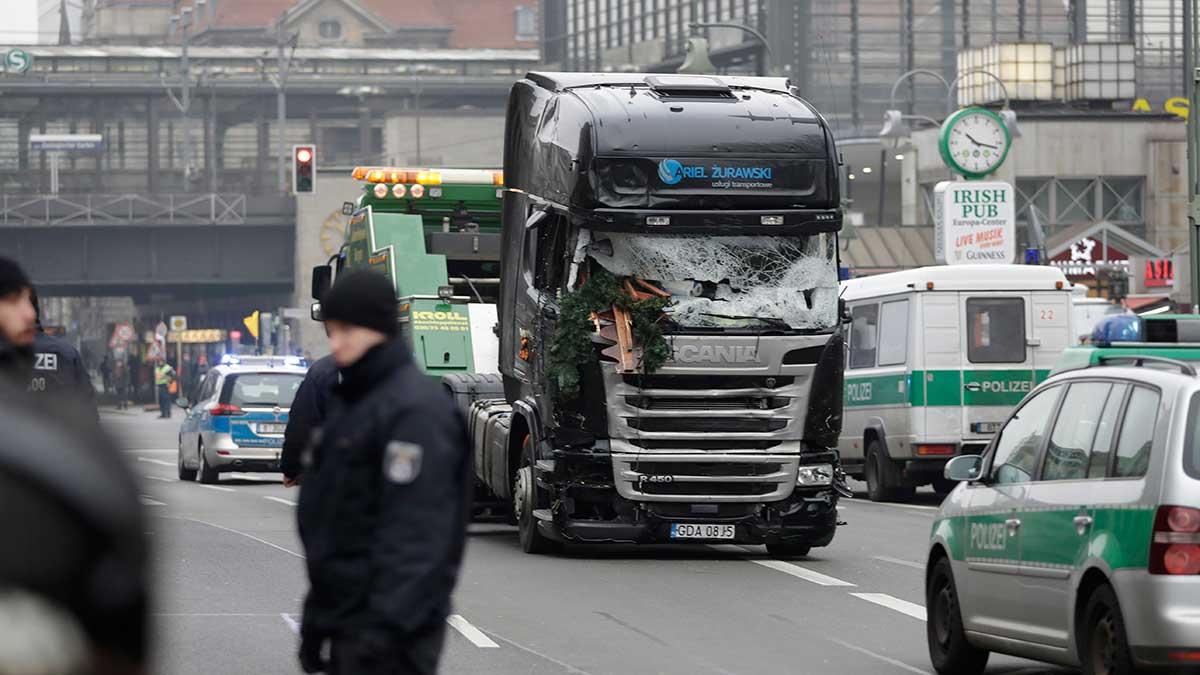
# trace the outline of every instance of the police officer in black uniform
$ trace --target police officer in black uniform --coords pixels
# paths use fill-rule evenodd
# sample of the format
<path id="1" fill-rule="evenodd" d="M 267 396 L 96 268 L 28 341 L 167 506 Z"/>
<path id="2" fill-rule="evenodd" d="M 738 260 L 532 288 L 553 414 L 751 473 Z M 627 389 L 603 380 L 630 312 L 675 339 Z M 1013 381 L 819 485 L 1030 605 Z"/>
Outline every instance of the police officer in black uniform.
<path id="1" fill-rule="evenodd" d="M 283 474 L 283 482 L 286 487 L 292 487 L 298 484 L 302 470 L 302 453 L 312 438 L 313 433 L 324 423 L 333 388 L 338 378 L 338 368 L 332 356 L 325 356 L 311 365 L 291 404 L 280 457 L 280 469 Z"/>
<path id="2" fill-rule="evenodd" d="M 34 340 L 34 370 L 29 383 L 29 391 L 38 396 L 44 396 L 53 400 L 60 399 L 64 394 L 73 397 L 75 404 L 96 414 L 95 390 L 80 353 L 75 347 L 65 340 L 48 334 L 44 331 L 41 321 L 38 297 L 35 289 L 31 289 L 31 299 L 37 318 L 37 330 Z"/>
<path id="3" fill-rule="evenodd" d="M 23 390 L 29 380 L 34 361 L 34 347 L 37 313 L 31 300 L 32 285 L 22 268 L 16 262 L 0 256 L 0 377 L 11 386 L 19 384 Z"/>
<path id="4" fill-rule="evenodd" d="M 464 423 L 449 396 L 415 365 L 409 349 L 395 339 L 399 326 L 394 289 L 385 276 L 363 270 L 342 277 L 321 301 L 332 353 L 340 372 L 328 417 L 306 465 L 298 512 L 311 586 L 304 605 L 300 657 L 304 671 L 351 675 L 435 673 L 445 635 L 445 624 L 463 553 L 473 481 Z M 330 662 L 324 663 L 323 644 L 332 643 Z"/>

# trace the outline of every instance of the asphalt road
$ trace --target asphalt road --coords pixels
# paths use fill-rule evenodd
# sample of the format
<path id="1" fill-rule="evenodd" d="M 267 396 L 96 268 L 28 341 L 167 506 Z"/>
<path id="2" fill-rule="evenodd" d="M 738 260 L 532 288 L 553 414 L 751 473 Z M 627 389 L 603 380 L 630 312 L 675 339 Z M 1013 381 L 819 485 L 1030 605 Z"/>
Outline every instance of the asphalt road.
<path id="1" fill-rule="evenodd" d="M 669 673 L 787 673 L 791 674 L 932 673 L 926 652 L 921 563 L 937 501 L 930 492 L 911 505 L 876 505 L 861 497 L 842 502 L 844 524 L 831 545 L 799 560 L 775 560 L 756 547 L 630 547 L 575 550 L 558 558 L 522 554 L 511 526 L 473 524 L 442 669 L 444 673 L 534 674 Z M 296 623 L 307 584 L 293 519 L 297 490 L 281 487 L 278 474 L 224 474 L 216 487 L 176 479 L 176 439 L 180 417 L 160 421 L 154 413 L 104 411 L 103 423 L 120 441 L 132 468 L 141 479 L 154 555 L 156 583 L 156 674 L 298 674 Z M 1023 660 L 992 655 L 989 674 L 1045 675 L 1071 672 Z"/>

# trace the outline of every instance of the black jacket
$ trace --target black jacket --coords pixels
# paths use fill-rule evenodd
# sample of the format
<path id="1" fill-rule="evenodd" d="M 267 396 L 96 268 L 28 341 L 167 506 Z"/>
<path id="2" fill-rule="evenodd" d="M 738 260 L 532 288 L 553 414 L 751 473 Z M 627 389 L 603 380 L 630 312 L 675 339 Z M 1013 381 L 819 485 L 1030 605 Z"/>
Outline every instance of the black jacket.
<path id="1" fill-rule="evenodd" d="M 312 438 L 313 432 L 323 424 L 328 410 L 328 403 L 338 379 L 337 367 L 331 356 L 326 356 L 312 364 L 296 393 L 290 409 L 282 447 L 280 460 L 281 472 L 290 479 L 296 478 L 302 471 L 302 453 Z"/>
<path id="2" fill-rule="evenodd" d="M 77 404 L 95 409 L 95 392 L 79 351 L 66 341 L 39 331 L 35 337 L 33 348 L 35 354 L 32 375 L 29 381 L 29 391 L 35 395 L 52 400 L 62 400 L 64 395 L 73 398 Z"/>
<path id="3" fill-rule="evenodd" d="M 298 513 L 311 585 L 304 609 L 302 636 L 305 641 L 347 634 L 375 634 L 387 640 L 402 641 L 419 629 L 443 622 L 450 610 L 450 596 L 455 585 L 463 553 L 473 477 L 464 424 L 450 397 L 414 364 L 407 347 L 395 340 L 368 351 L 358 363 L 342 370 L 312 461 L 306 463 Z"/>

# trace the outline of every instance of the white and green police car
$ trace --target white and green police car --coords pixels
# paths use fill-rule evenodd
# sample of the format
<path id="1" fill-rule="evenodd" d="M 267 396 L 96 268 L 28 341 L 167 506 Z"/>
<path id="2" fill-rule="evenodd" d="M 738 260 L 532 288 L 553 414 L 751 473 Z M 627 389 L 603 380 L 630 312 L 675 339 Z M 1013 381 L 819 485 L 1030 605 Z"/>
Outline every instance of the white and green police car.
<path id="1" fill-rule="evenodd" d="M 945 500 L 933 526 L 926 570 L 927 631 L 930 656 L 938 673 L 962 675 L 982 672 L 991 651 L 1084 668 L 1085 674 L 1124 674 L 1159 667 L 1174 673 L 1200 665 L 1200 381 L 1191 365 L 1157 356 L 1102 356 L 1097 365 L 1062 372 L 1036 387 L 1009 416 L 981 456 L 957 456 L 945 466 L 945 477 L 961 482 Z"/>

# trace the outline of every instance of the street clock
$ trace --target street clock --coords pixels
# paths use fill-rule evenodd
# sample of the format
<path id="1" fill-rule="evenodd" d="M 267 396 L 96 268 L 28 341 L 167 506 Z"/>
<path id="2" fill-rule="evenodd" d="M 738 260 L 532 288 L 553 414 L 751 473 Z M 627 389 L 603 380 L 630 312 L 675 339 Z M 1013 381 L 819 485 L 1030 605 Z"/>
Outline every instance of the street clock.
<path id="1" fill-rule="evenodd" d="M 1001 116 L 989 109 L 977 107 L 968 107 L 957 111 L 947 118 L 941 128 L 939 147 L 942 159 L 951 170 L 969 179 L 981 179 L 996 171 L 1005 160 L 1011 145 L 1011 136 Z"/>

